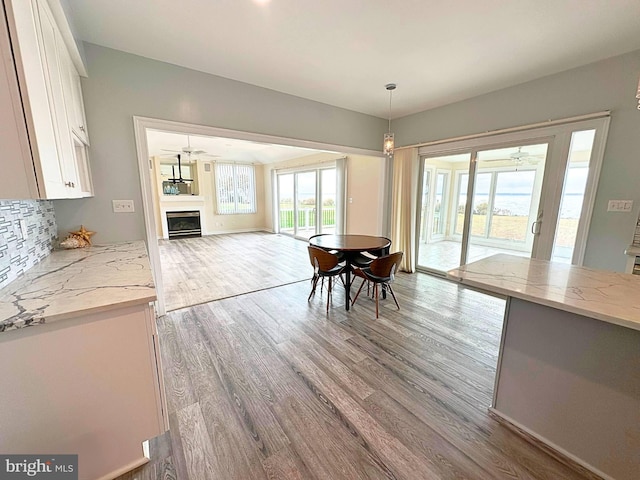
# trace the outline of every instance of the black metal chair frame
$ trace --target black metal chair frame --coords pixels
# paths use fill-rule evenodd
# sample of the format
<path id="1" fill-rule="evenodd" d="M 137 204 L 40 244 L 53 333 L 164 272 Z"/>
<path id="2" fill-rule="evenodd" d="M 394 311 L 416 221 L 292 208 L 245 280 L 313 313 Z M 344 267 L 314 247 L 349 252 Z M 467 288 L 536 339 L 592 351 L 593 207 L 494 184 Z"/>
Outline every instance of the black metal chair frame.
<path id="1" fill-rule="evenodd" d="M 346 268 L 344 264 L 340 264 L 340 260 L 338 256 L 320 248 L 309 245 L 308 248 L 310 260 L 314 268 L 314 274 L 312 278 L 312 289 L 308 298 L 308 302 L 316 292 L 317 283 L 321 278 L 324 283 L 324 278 L 328 278 L 327 311 L 328 313 L 332 292 L 332 281 L 333 277 L 340 276 Z"/>
<path id="2" fill-rule="evenodd" d="M 392 254 L 379 257 L 372 261 L 369 266 L 354 270 L 354 275 L 361 277 L 363 281 L 351 304 L 354 305 L 365 283 L 372 282 L 374 285 L 374 294 L 376 305 L 376 318 L 379 318 L 379 292 L 378 285 L 381 285 L 390 292 L 399 311 L 400 308 L 398 302 L 391 286 L 391 284 L 395 278 L 395 274 L 398 270 L 403 256 L 403 252 L 397 252 Z"/>

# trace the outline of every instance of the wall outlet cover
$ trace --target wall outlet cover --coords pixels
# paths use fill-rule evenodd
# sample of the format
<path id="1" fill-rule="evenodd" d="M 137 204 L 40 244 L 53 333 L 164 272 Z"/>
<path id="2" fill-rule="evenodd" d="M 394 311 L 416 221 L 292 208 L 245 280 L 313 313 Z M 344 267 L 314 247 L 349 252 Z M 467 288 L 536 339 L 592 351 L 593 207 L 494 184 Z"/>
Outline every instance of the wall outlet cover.
<path id="1" fill-rule="evenodd" d="M 608 205 L 607 212 L 631 212 L 633 208 L 633 200 L 609 200 Z"/>

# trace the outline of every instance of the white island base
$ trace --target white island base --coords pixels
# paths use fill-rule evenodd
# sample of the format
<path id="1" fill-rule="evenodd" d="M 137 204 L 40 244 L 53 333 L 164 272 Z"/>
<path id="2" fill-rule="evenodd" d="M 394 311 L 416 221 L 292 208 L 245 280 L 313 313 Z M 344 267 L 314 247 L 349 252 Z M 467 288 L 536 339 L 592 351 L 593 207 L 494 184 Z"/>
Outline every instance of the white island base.
<path id="1" fill-rule="evenodd" d="M 605 479 L 638 480 L 640 468 L 640 280 L 638 276 L 598 271 L 577 267 L 503 255 L 498 255 L 450 271 L 448 275 L 465 285 L 506 296 L 507 301 L 493 401 L 490 411 L 529 439 L 566 459 L 570 464 L 577 465 Z"/>
<path id="2" fill-rule="evenodd" d="M 567 457 L 604 478 L 623 480 L 637 479 L 640 471 L 640 332 L 516 298 L 508 298 L 501 350 L 491 411 Z"/>

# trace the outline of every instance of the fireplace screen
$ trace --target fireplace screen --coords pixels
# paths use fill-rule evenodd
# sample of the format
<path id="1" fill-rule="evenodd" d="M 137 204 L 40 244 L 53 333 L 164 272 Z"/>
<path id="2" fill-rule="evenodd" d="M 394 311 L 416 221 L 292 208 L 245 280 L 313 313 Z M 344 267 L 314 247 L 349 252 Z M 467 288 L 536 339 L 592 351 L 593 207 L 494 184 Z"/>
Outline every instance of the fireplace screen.
<path id="1" fill-rule="evenodd" d="M 166 212 L 169 238 L 180 238 L 201 236 L 201 230 L 200 211 L 180 211 L 178 212 Z"/>

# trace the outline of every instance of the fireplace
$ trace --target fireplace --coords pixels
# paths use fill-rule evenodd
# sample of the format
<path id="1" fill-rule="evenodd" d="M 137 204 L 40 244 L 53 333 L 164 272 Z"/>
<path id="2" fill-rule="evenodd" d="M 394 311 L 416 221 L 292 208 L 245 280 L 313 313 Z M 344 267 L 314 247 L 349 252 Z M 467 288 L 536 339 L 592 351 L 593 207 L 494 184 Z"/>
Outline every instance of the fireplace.
<path id="1" fill-rule="evenodd" d="M 170 239 L 173 238 L 198 237 L 202 235 L 201 230 L 200 211 L 180 211 L 166 212 L 168 235 Z"/>

